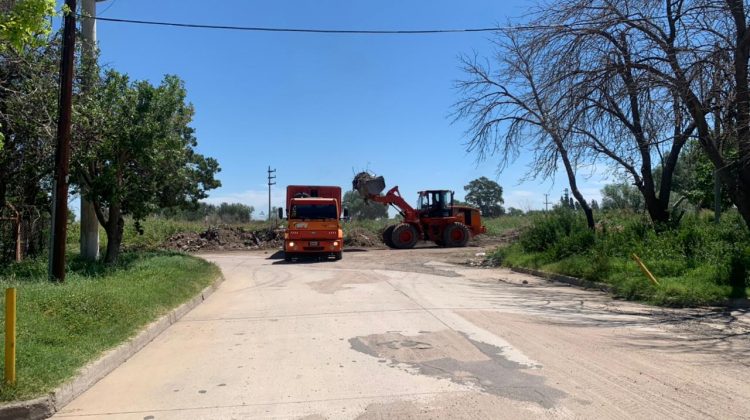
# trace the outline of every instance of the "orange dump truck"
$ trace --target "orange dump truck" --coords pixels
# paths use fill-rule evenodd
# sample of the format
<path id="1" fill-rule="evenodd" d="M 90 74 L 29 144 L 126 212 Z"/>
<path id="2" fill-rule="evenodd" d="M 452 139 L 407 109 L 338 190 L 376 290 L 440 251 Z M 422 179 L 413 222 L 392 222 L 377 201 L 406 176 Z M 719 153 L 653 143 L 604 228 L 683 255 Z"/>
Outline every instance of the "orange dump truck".
<path id="1" fill-rule="evenodd" d="M 343 233 L 341 223 L 342 216 L 346 219 L 348 211 L 341 206 L 342 190 L 337 186 L 323 186 L 291 185 L 287 187 L 286 203 L 287 229 L 284 235 L 284 242 L 285 260 L 290 261 L 295 258 L 307 256 L 322 257 L 333 257 L 337 260 L 342 259 L 343 241 Z M 283 212 L 279 208 L 279 217 L 283 219 Z"/>

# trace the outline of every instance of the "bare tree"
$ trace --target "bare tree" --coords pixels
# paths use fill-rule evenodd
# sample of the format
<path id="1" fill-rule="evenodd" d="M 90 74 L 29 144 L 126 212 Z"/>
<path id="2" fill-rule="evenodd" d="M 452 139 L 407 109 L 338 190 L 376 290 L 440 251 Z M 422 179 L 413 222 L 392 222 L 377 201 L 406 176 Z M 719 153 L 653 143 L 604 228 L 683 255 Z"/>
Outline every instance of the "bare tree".
<path id="1" fill-rule="evenodd" d="M 572 92 L 577 99 L 567 102 L 569 106 L 577 109 L 578 116 L 574 130 L 575 138 L 594 162 L 601 159 L 618 170 L 627 174 L 644 197 L 646 210 L 657 225 L 668 222 L 672 216 L 669 206 L 672 189 L 672 179 L 680 153 L 695 128 L 678 96 L 666 85 L 654 79 L 649 72 L 640 68 L 639 63 L 649 59 L 651 52 L 643 49 L 638 34 L 619 16 L 607 12 L 606 2 L 559 1 L 552 7 L 539 14 L 531 31 L 541 47 L 556 51 L 550 54 L 554 60 L 547 64 L 555 68 L 560 79 L 565 79 L 575 86 Z M 662 174 L 658 181 L 655 175 L 657 169 Z"/>
<path id="2" fill-rule="evenodd" d="M 559 163 L 563 165 L 572 193 L 585 213 L 589 227 L 593 229 L 595 224 L 592 210 L 578 187 L 576 173 L 581 152 L 574 139 L 578 115 L 576 106 L 570 106 L 573 87 L 568 80 L 558 78 L 554 68 L 548 65 L 550 61 L 550 50 L 543 48 L 539 41 L 527 33 L 510 30 L 500 32 L 495 57 L 500 67 L 493 73 L 489 62 L 463 57 L 462 62 L 468 78 L 456 84 L 463 98 L 456 105 L 456 119 L 466 119 L 470 120 L 468 149 L 478 153 L 480 160 L 490 156 L 499 156 L 501 170 L 517 158 L 522 150 L 531 151 L 534 157 L 527 176 L 549 178 L 557 172 Z"/>
<path id="3" fill-rule="evenodd" d="M 705 154 L 717 170 L 722 183 L 748 226 L 750 226 L 750 82 L 748 78 L 748 65 L 750 61 L 750 29 L 747 22 L 747 3 L 737 0 L 666 0 L 657 2 L 652 0 L 604 0 L 600 5 L 602 11 L 628 28 L 631 36 L 637 40 L 642 57 L 631 65 L 648 74 L 653 84 L 668 87 L 679 100 L 689 115 L 695 128 L 695 134 Z"/>
<path id="4" fill-rule="evenodd" d="M 750 28 L 747 21 L 747 3 L 739 0 L 559 0 L 537 8 L 527 26 L 499 33 L 497 60 L 501 71 L 492 75 L 487 66 L 463 60 L 470 79 L 458 84 L 466 98 L 458 104 L 458 116 L 471 118 L 469 149 L 479 152 L 480 157 L 498 152 L 504 164 L 516 156 L 527 133 L 532 133 L 535 156 L 533 173 L 548 175 L 556 166 L 558 155 L 574 183 L 576 164 L 603 161 L 629 176 L 642 194 L 650 217 L 657 225 L 673 218 L 670 208 L 672 180 L 682 148 L 691 137 L 697 138 L 704 152 L 716 169 L 734 204 L 750 227 L 750 81 L 747 74 L 750 61 Z M 563 151 L 573 154 L 573 159 L 563 159 Z"/>

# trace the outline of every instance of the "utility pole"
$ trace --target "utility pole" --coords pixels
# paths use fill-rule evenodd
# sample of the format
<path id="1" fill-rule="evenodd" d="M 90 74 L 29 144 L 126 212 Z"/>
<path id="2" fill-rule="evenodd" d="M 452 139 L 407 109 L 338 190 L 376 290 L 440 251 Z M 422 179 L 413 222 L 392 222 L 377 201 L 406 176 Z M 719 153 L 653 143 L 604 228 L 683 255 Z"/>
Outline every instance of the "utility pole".
<path id="1" fill-rule="evenodd" d="M 276 169 L 272 170 L 269 165 L 268 170 L 268 218 L 269 222 L 272 218 L 271 192 L 272 185 L 276 185 L 275 179 L 276 179 L 275 172 L 276 174 Z"/>
<path id="2" fill-rule="evenodd" d="M 545 212 L 548 212 L 548 205 L 551 204 L 548 200 L 548 198 L 549 194 L 547 193 L 544 194 L 545 198 L 545 202 L 544 200 L 545 208 Z"/>
<path id="3" fill-rule="evenodd" d="M 87 199 L 85 195 L 85 186 L 81 184 L 80 217 L 80 253 L 82 258 L 88 261 L 96 261 L 99 257 L 99 223 L 96 216 L 93 202 Z M 82 17 L 81 21 L 82 49 L 85 65 L 93 65 L 96 58 L 95 53 L 97 44 L 96 29 L 96 3 L 103 0 L 82 0 Z M 83 84 L 84 89 L 88 89 L 94 82 L 93 78 L 98 76 L 89 69 L 88 70 Z"/>
<path id="4" fill-rule="evenodd" d="M 62 282 L 65 278 L 65 251 L 67 231 L 68 201 L 68 185 L 72 113 L 72 99 L 76 27 L 76 0 L 66 0 L 65 3 L 68 8 L 64 21 L 62 52 L 60 72 L 60 90 L 56 153 L 55 154 L 55 168 L 51 236 L 49 276 L 52 280 Z"/>

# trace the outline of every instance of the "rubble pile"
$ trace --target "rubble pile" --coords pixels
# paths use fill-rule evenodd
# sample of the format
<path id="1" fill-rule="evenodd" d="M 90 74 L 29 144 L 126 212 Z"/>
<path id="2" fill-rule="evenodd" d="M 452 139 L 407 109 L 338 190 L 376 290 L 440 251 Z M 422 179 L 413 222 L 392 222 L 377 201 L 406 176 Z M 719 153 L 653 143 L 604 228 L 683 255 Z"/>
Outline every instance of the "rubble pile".
<path id="1" fill-rule="evenodd" d="M 283 246 L 283 233 L 278 230 L 269 229 L 249 230 L 242 227 L 225 226 L 211 227 L 201 233 L 191 232 L 178 233 L 169 238 L 165 244 L 165 248 L 186 252 L 195 252 L 205 250 L 215 251 L 230 250 L 275 249 Z"/>
<path id="2" fill-rule="evenodd" d="M 372 195 L 379 195 L 385 188 L 385 179 L 381 176 L 374 176 L 366 172 L 359 172 L 354 178 L 352 182 L 353 190 L 358 191 L 361 196 L 365 198 Z"/>
<path id="3" fill-rule="evenodd" d="M 382 245 L 382 241 L 379 235 L 371 231 L 360 228 L 352 228 L 345 233 L 344 238 L 344 244 L 348 247 L 374 247 Z"/>

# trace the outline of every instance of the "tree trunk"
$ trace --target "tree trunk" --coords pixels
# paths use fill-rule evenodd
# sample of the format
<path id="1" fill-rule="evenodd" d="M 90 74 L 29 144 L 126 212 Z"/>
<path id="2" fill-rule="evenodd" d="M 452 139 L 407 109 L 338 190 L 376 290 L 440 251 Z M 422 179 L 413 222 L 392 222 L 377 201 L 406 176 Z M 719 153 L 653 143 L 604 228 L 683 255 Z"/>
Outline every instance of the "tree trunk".
<path id="1" fill-rule="evenodd" d="M 595 221 L 593 215 L 593 211 L 579 190 L 577 186 L 576 176 L 569 158 L 567 151 L 563 146 L 561 142 L 556 142 L 558 146 L 558 150 L 565 167 L 571 191 L 571 192 L 580 205 L 584 212 L 587 220 L 587 224 L 590 229 L 595 229 Z"/>
<path id="2" fill-rule="evenodd" d="M 105 257 L 105 263 L 109 265 L 113 265 L 117 263 L 123 238 L 124 226 L 124 221 L 119 206 L 112 206 L 109 210 L 109 215 L 108 220 L 105 226 L 105 230 L 107 234 L 107 247 Z"/>
<path id="3" fill-rule="evenodd" d="M 0 211 L 4 207 L 6 203 L 7 185 L 7 179 L 4 172 L 0 170 Z"/>
<path id="4" fill-rule="evenodd" d="M 730 190 L 730 196 L 732 200 L 746 224 L 750 229 L 750 182 L 747 181 L 750 179 L 750 168 L 743 168 L 738 171 L 740 172 L 739 176 L 728 174 L 722 176 L 722 172 L 731 172 L 729 171 L 719 171 L 720 178 L 723 178 L 723 184 L 735 187 Z M 727 178 L 736 178 L 731 181 L 727 183 Z"/>
<path id="5" fill-rule="evenodd" d="M 750 94 L 750 88 L 748 80 L 748 61 L 750 61 L 750 44 L 747 39 L 748 35 L 747 19 L 744 2 L 736 0 L 727 0 L 727 4 L 734 19 L 736 31 L 735 35 L 734 66 L 734 76 L 736 87 L 736 100 L 735 104 L 737 137 L 739 152 L 736 163 L 737 167 L 736 172 L 731 170 L 720 170 L 725 167 L 717 165 L 718 161 L 713 163 L 720 171 L 720 177 L 725 185 L 729 187 L 730 195 L 739 212 L 750 228 Z"/>
<path id="6" fill-rule="evenodd" d="M 654 191 L 652 183 L 652 188 L 650 189 L 645 186 L 641 187 L 641 192 L 644 198 L 644 203 L 648 214 L 658 231 L 660 226 L 664 225 L 670 221 L 670 213 L 668 209 L 669 199 L 662 201 L 661 197 L 657 197 Z"/>

